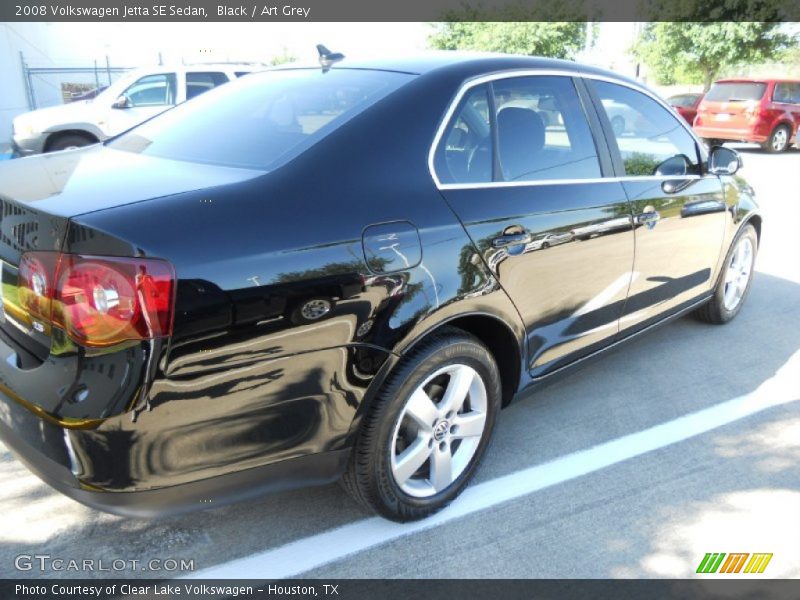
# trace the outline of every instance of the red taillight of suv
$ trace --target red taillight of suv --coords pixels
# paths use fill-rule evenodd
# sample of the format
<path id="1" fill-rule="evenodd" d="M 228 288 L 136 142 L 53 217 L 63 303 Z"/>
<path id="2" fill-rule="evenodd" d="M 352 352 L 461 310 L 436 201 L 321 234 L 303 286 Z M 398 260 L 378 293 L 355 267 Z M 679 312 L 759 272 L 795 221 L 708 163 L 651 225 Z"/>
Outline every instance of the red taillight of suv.
<path id="1" fill-rule="evenodd" d="M 21 257 L 19 269 L 19 294 L 20 304 L 34 320 L 41 319 L 46 324 L 61 327 L 78 344 L 93 347 L 106 347 L 130 340 L 143 340 L 172 335 L 172 330 L 175 275 L 172 265 L 163 260 L 119 257 L 102 257 L 42 252 L 29 252 Z"/>
<path id="2" fill-rule="evenodd" d="M 744 115 L 746 119 L 750 120 L 754 120 L 760 117 L 761 109 L 762 108 L 760 103 L 752 103 L 745 107 L 744 111 Z"/>

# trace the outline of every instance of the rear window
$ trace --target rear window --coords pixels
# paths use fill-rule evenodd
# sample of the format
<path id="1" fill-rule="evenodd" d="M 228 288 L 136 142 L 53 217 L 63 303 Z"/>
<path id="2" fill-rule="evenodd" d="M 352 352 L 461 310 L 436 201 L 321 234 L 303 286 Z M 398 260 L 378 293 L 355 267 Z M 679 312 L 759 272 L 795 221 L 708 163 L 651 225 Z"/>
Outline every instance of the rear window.
<path id="1" fill-rule="evenodd" d="M 742 101 L 758 100 L 762 98 L 766 89 L 766 83 L 750 82 L 725 82 L 723 83 L 715 83 L 706 95 L 705 100 L 719 102 Z"/>
<path id="2" fill-rule="evenodd" d="M 683 95 L 672 96 L 668 100 L 669 104 L 673 106 L 686 107 L 692 107 L 696 102 L 699 96 L 700 95 L 694 94 L 687 94 Z"/>
<path id="3" fill-rule="evenodd" d="M 325 72 L 320 69 L 298 69 L 257 73 L 212 90 L 153 119 L 112 140 L 107 144 L 112 148 L 170 159 L 238 167 L 268 170 L 292 158 L 362 111 L 412 79 L 414 75 L 381 71 L 335 69 Z"/>

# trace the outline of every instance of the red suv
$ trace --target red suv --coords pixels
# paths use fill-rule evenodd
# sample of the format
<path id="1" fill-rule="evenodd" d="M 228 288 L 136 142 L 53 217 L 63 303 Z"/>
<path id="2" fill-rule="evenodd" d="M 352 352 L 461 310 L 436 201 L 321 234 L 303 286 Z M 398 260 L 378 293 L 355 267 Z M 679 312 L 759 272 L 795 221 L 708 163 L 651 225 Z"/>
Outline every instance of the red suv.
<path id="1" fill-rule="evenodd" d="M 723 79 L 714 83 L 698 107 L 698 112 L 693 124 L 694 130 L 711 146 L 720 144 L 725 141 L 759 142 L 767 152 L 781 152 L 787 149 L 796 137 L 800 123 L 800 80 L 752 79 Z"/>

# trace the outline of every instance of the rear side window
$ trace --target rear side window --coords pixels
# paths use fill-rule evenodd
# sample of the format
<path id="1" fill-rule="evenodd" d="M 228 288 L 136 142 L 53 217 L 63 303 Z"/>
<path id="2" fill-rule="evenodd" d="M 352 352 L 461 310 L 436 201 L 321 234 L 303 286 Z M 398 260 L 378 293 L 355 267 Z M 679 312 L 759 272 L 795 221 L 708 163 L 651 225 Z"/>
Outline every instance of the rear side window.
<path id="1" fill-rule="evenodd" d="M 228 76 L 221 72 L 186 72 L 186 100 L 191 99 L 210 89 L 228 82 Z"/>
<path id="2" fill-rule="evenodd" d="M 783 103 L 800 104 L 800 83 L 786 82 L 780 82 L 775 84 L 775 89 L 773 95 L 773 101 Z"/>
<path id="3" fill-rule="evenodd" d="M 599 98 L 611 129 L 627 176 L 676 176 L 701 174 L 700 164 L 696 142 L 677 118 L 663 106 L 645 94 L 624 86 L 601 81 L 590 81 Z"/>
<path id="4" fill-rule="evenodd" d="M 600 178 L 601 171 L 594 140 L 576 90 L 570 77 L 535 76 L 502 79 L 470 89 L 462 99 L 445 131 L 435 154 L 436 175 L 442 183 L 475 183 L 497 181 L 517 182 L 568 179 Z"/>
<path id="5" fill-rule="evenodd" d="M 178 160 L 266 170 L 292 158 L 359 113 L 412 79 L 413 75 L 392 72 L 361 70 L 333 69 L 325 73 L 320 69 L 297 69 L 255 73 L 233 84 L 220 86 L 137 127 L 108 143 L 111 148 Z"/>
<path id="6" fill-rule="evenodd" d="M 713 84 L 706 96 L 704 100 L 718 102 L 729 102 L 758 100 L 762 98 L 767 87 L 766 83 L 754 82 L 722 82 Z"/>

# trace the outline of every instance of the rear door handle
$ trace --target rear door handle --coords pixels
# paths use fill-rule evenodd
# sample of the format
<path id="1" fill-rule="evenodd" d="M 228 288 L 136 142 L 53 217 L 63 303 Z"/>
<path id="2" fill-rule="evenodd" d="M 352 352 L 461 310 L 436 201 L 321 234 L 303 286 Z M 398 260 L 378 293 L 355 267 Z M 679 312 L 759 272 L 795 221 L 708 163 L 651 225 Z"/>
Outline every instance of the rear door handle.
<path id="1" fill-rule="evenodd" d="M 523 233 L 505 234 L 495 238 L 491 241 L 494 248 L 502 248 L 510 246 L 530 243 L 532 239 L 531 233 Z"/>
<path id="2" fill-rule="evenodd" d="M 636 222 L 639 224 L 645 224 L 656 223 L 660 219 L 660 215 L 656 210 L 651 212 L 646 212 L 635 215 Z"/>

